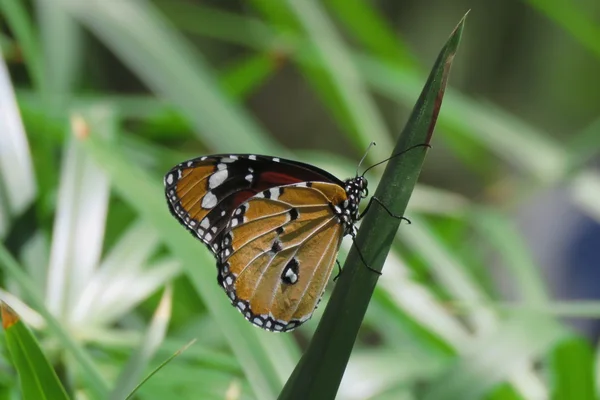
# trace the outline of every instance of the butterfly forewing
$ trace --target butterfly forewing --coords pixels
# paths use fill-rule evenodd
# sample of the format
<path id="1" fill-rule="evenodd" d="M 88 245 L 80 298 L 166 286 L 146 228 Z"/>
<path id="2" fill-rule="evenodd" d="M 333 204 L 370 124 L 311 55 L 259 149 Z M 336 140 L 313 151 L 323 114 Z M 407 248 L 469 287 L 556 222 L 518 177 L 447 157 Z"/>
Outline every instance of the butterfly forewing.
<path id="1" fill-rule="evenodd" d="M 222 284 L 235 306 L 253 323 L 268 330 L 283 331 L 294 329 L 310 318 L 320 299 L 331 273 L 343 234 L 343 227 L 338 221 L 329 199 L 345 198 L 345 192 L 339 185 L 324 183 L 302 183 L 274 188 L 258 194 L 239 206 L 225 231 L 219 263 Z"/>
<path id="2" fill-rule="evenodd" d="M 267 189 L 283 185 L 313 180 L 340 183 L 334 176 L 307 164 L 263 156 L 251 155 L 215 155 L 197 158 L 177 165 L 166 174 L 164 180 L 167 200 L 172 214 L 189 230 L 207 245 L 213 252 L 217 253 L 222 231 L 237 207 L 252 196 Z M 273 164 L 277 165 L 277 170 L 272 169 Z"/>

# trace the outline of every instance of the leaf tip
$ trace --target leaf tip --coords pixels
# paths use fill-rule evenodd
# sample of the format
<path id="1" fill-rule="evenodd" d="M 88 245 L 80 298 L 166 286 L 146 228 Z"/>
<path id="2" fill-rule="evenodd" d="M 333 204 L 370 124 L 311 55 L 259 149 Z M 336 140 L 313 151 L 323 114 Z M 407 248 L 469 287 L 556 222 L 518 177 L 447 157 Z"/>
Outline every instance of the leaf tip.
<path id="1" fill-rule="evenodd" d="M 3 300 L 0 304 L 0 313 L 3 327 L 5 330 L 9 328 L 15 324 L 20 321 L 20 318 L 16 312 L 7 304 Z"/>
<path id="2" fill-rule="evenodd" d="M 73 114 L 70 119 L 71 129 L 73 135 L 78 139 L 83 140 L 89 137 L 90 131 L 89 125 L 86 121 L 81 115 L 77 114 Z"/>

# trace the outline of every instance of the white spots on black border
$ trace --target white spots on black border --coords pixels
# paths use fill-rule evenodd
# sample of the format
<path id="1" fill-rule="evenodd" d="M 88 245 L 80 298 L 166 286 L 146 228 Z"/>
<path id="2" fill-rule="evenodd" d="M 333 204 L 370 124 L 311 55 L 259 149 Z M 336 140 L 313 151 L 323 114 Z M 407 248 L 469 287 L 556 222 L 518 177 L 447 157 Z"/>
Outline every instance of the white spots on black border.
<path id="1" fill-rule="evenodd" d="M 201 205 L 204 209 L 210 209 L 214 208 L 217 204 L 218 202 L 217 197 L 210 191 L 208 191 L 204 197 L 203 197 Z"/>
<path id="2" fill-rule="evenodd" d="M 205 240 L 209 242 L 211 241 L 213 237 L 212 237 L 211 233 L 207 232 L 204 237 Z"/>
<path id="3" fill-rule="evenodd" d="M 172 185 L 174 182 L 174 178 L 173 173 L 169 173 L 166 178 L 165 181 L 167 185 Z"/>
<path id="4" fill-rule="evenodd" d="M 280 188 L 273 188 L 269 190 L 270 194 L 269 198 L 274 199 L 272 200 L 277 200 L 282 192 L 282 189 Z"/>
<path id="5" fill-rule="evenodd" d="M 253 180 L 253 175 L 251 174 L 249 174 L 245 176 L 245 180 L 249 182 L 252 182 Z"/>
<path id="6" fill-rule="evenodd" d="M 201 221 L 200 225 L 202 228 L 207 229 L 210 227 L 210 222 L 208 218 L 206 217 Z"/>
<path id="7" fill-rule="evenodd" d="M 271 160 L 274 162 L 280 162 L 280 159 L 276 157 L 275 157 Z"/>
<path id="8" fill-rule="evenodd" d="M 227 178 L 228 176 L 228 171 L 227 169 L 223 169 L 216 172 L 211 175 L 208 181 L 209 190 L 210 189 L 214 189 L 221 185 Z"/>
<path id="9" fill-rule="evenodd" d="M 256 160 L 257 158 L 257 156 L 255 155 L 250 155 L 247 157 L 251 160 Z"/>

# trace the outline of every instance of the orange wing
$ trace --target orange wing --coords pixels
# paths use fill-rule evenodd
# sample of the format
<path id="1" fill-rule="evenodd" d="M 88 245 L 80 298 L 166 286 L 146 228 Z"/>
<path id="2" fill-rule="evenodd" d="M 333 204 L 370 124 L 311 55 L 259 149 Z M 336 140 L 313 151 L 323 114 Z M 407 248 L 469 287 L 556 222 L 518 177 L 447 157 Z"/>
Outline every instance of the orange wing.
<path id="1" fill-rule="evenodd" d="M 276 187 L 257 194 L 237 208 L 224 232 L 219 257 L 219 279 L 233 303 L 250 322 L 264 329 L 275 331 L 289 331 L 308 320 L 319 302 L 332 271 L 344 232 L 343 226 L 332 208 L 346 199 L 346 193 L 340 185 L 320 182 L 305 182 L 297 184 Z"/>

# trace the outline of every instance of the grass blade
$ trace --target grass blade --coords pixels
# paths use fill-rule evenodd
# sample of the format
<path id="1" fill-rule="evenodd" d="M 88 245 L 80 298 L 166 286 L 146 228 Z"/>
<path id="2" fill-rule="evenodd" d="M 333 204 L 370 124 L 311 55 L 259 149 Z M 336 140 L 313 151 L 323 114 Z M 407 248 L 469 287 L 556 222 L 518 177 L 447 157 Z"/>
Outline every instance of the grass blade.
<path id="1" fill-rule="evenodd" d="M 480 399 L 499 383 L 510 378 L 522 391 L 527 393 L 526 398 L 548 398 L 545 388 L 538 381 L 524 373 L 524 367 L 528 366 L 534 358 L 543 354 L 552 348 L 557 342 L 565 337 L 566 330 L 552 320 L 542 315 L 524 312 L 515 315 L 489 334 L 475 338 L 471 342 L 467 351 L 456 362 L 449 366 L 419 398 L 426 400 Z"/>
<path id="2" fill-rule="evenodd" d="M 348 2 L 344 0 L 327 0 L 328 7 L 334 10 L 338 16 L 348 27 L 351 33 L 367 48 L 376 55 L 389 61 L 398 63 L 409 67 L 416 66 L 415 58 L 408 47 L 386 23 L 387 22 L 383 16 L 379 14 L 380 11 L 373 4 L 366 1 L 356 1 Z"/>
<path id="3" fill-rule="evenodd" d="M 598 26 L 597 19 L 593 19 L 593 13 L 587 12 L 583 9 L 580 9 L 578 3 L 570 3 L 557 0 L 529 0 L 525 1 L 555 22 L 576 39 L 581 45 L 585 47 L 600 60 L 600 42 L 597 37 L 600 37 L 600 27 Z M 589 3 L 590 6 L 594 3 Z"/>
<path id="4" fill-rule="evenodd" d="M 552 399 L 594 399 L 598 397 L 595 392 L 594 363 L 594 357 L 592 348 L 587 340 L 577 337 L 572 337 L 560 343 L 554 350 L 551 359 L 551 365 L 553 378 L 552 395 Z"/>
<path id="5" fill-rule="evenodd" d="M 23 212 L 32 202 L 36 195 L 36 185 L 29 146 L 16 101 L 9 74 L 4 61 L 0 57 L 0 133 L 0 148 L 2 152 L 0 159 L 0 178 L 3 183 L 0 187 L 0 204 L 6 202 L 7 215 L 16 216 Z M 4 210 L 0 208 L 0 236 L 6 227 L 2 225 Z"/>
<path id="6" fill-rule="evenodd" d="M 354 245 L 320 323 L 308 349 L 280 394 L 280 399 L 334 398 L 337 391 L 370 299 L 377 281 L 377 275 L 365 268 L 357 254 Z M 393 154 L 398 154 L 416 145 L 430 142 L 440 108 L 451 64 L 459 43 L 464 25 L 463 18 L 440 53 L 427 82 L 399 139 Z M 391 211 L 399 215 L 403 214 L 423 164 L 425 153 L 424 149 L 415 149 L 402 156 L 390 160 L 375 194 Z M 380 207 L 376 207 L 364 219 L 356 241 L 370 267 L 381 270 L 399 225 L 399 220 L 392 218 Z"/>
<path id="7" fill-rule="evenodd" d="M 175 358 L 187 350 L 190 346 L 196 342 L 196 339 L 193 339 L 183 347 L 175 352 L 175 353 L 165 360 L 136 386 L 133 390 L 124 400 L 129 400 L 142 386 L 145 383 L 155 374 L 159 371 Z"/>
<path id="8" fill-rule="evenodd" d="M 18 372 L 22 394 L 24 400 L 43 400 L 50 399 L 55 400 L 68 399 L 65 390 L 48 360 L 43 353 L 36 339 L 20 318 L 6 303 L 2 302 L 0 308 L 7 346 L 14 365 Z"/>
<path id="9" fill-rule="evenodd" d="M 141 377 L 143 372 L 158 349 L 164 339 L 171 315 L 172 301 L 172 290 L 170 286 L 167 286 L 160 301 L 145 335 L 142 339 L 140 344 L 131 355 L 127 363 L 123 369 L 112 392 L 108 398 L 112 400 L 120 400 L 127 397 L 127 393 L 132 393 Z"/>
<path id="10" fill-rule="evenodd" d="M 18 46 L 25 62 L 25 65 L 28 70 L 33 86 L 39 89 L 42 88 L 43 80 L 43 61 L 39 41 L 38 43 L 37 34 L 34 30 L 32 21 L 29 18 L 25 2 L 9 0 L 0 0 L 0 9 L 8 25 L 18 41 Z"/>
<path id="11" fill-rule="evenodd" d="M 0 244 L 0 265 L 7 275 L 14 279 L 21 289 L 26 295 L 33 308 L 43 317 L 48 327 L 48 331 L 55 335 L 57 339 L 64 348 L 70 352 L 80 365 L 83 379 L 87 383 L 91 398 L 101 399 L 105 399 L 108 392 L 108 388 L 104 379 L 86 352 L 78 345 L 64 328 L 62 324 L 49 312 L 37 288 L 28 276 L 23 272 L 24 268 L 16 262 L 4 246 Z"/>
<path id="12" fill-rule="evenodd" d="M 62 317 L 70 317 L 71 311 L 93 273 L 100 258 L 104 236 L 105 223 L 109 199 L 109 181 L 99 166 L 87 157 L 85 151 L 77 141 L 72 138 L 65 143 L 65 156 L 62 163 L 60 184 L 57 201 L 58 205 L 54 222 L 50 260 L 48 271 L 46 291 L 48 308 L 56 315 Z M 88 110 L 83 114 L 95 123 L 98 133 L 112 138 L 116 122 L 113 110 L 97 107 Z M 85 132 L 88 128 L 82 121 L 82 117 L 73 117 L 73 129 Z"/>
<path id="13" fill-rule="evenodd" d="M 391 148 L 391 142 L 386 128 L 351 57 L 344 43 L 321 5 L 316 0 L 298 1 L 288 0 L 288 6 L 292 10 L 307 34 L 312 47 L 316 50 L 316 55 L 321 61 L 323 68 L 327 73 L 345 108 L 357 135 L 356 143 L 359 149 L 366 148 L 371 141 L 379 142 L 382 150 L 370 152 L 369 156 L 374 159 L 380 159 L 384 156 L 385 150 Z M 344 80 L 341 76 L 346 76 L 349 80 Z"/>
<path id="14" fill-rule="evenodd" d="M 285 155 L 287 150 L 276 144 L 241 106 L 228 99 L 220 89 L 214 73 L 201 57 L 173 28 L 150 2 L 134 1 L 86 2 L 63 0 L 53 2 L 62 7 L 92 32 L 146 83 L 153 91 L 169 100 L 178 107 L 188 120 L 192 122 L 201 140 L 214 150 L 226 152 L 250 152 Z"/>

